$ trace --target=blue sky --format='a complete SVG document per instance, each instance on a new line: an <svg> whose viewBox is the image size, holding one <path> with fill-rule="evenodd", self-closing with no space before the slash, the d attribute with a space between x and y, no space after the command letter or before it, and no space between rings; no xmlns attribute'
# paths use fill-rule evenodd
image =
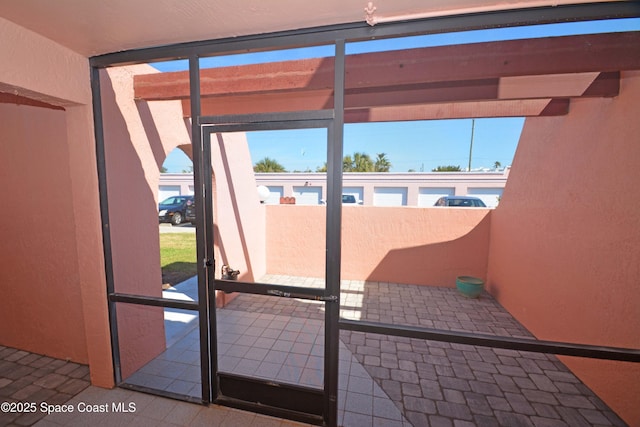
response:
<svg viewBox="0 0 640 427"><path fill-rule="evenodd" d="M469 161L472 120L468 119L351 124L345 126L344 155L362 151L373 157L378 153L386 153L391 163L393 172L420 171L428 171L440 165L459 165L465 170ZM621 19L621 20L559 24L421 36L354 43L347 44L347 54L353 54L377 51L512 39L606 32L640 31L640 19ZM314 170L326 162L326 131L318 129L285 131L255 132L247 135L254 163L266 156L279 161L287 170ZM503 166L512 165L524 118L475 119L471 161L472 169L492 166L499 161ZM317 57L332 56L333 46L319 47L234 55L201 59L201 68L216 67ZM192 161L179 150L174 150L163 163L168 172L181 172L190 168ZM161 71L175 71L188 69L187 60L151 64Z"/></svg>
<svg viewBox="0 0 640 427"><path fill-rule="evenodd" d="M391 172L405 172L411 169L415 171L429 171L439 165L460 165L464 170L468 165L471 136L471 120L450 120L345 124L344 147L344 155L360 152L368 153L373 159L379 153L385 153L392 164ZM247 134L253 162L268 157L275 159L290 171L303 171L308 169L314 171L326 162L326 131L322 129L304 129L302 130L259 132ZM510 119L475 119L472 161L472 168L492 167L497 160L504 166L511 164L524 120L520 117Z"/></svg>

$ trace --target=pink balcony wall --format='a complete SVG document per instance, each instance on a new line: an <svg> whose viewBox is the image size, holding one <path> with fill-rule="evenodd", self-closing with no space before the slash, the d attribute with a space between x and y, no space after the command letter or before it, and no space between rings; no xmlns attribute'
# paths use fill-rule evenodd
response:
<svg viewBox="0 0 640 427"><path fill-rule="evenodd" d="M461 275L471 275L484 278L486 274L488 247L490 209L345 206L342 213L342 279L366 280L414 284L455 287L455 277ZM268 205L267 210L267 272L273 274L285 274L302 276L325 277L325 222L326 206Z"/></svg>
<svg viewBox="0 0 640 427"><path fill-rule="evenodd" d="M620 96L609 99L582 99L572 101L570 114L560 118L527 118L508 183L499 207L492 214L488 277L489 289L501 304L540 339L556 340L640 349L640 295L638 288L640 273L640 253L637 248L640 237L640 205L637 186L640 181L640 107L640 72L622 73ZM631 425L640 425L640 365L564 357L563 361L590 387Z"/></svg>

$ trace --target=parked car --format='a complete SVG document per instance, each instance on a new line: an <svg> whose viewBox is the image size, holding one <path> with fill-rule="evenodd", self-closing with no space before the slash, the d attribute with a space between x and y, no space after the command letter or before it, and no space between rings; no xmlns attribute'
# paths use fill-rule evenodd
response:
<svg viewBox="0 0 640 427"><path fill-rule="evenodd" d="M445 196L438 199L434 206L464 207L486 207L485 203L479 198L470 196Z"/></svg>
<svg viewBox="0 0 640 427"><path fill-rule="evenodd" d="M361 202L356 199L354 195L343 194L342 197L342 203L345 204L361 204Z"/></svg>
<svg viewBox="0 0 640 427"><path fill-rule="evenodd" d="M187 206L185 212L184 220L194 225L196 224L196 207L195 200L193 200L192 203Z"/></svg>
<svg viewBox="0 0 640 427"><path fill-rule="evenodd" d="M361 205L364 203L360 200L356 199L354 195L342 194L342 204L356 204ZM321 205L326 205L327 203L325 199L323 199L319 201Z"/></svg>
<svg viewBox="0 0 640 427"><path fill-rule="evenodd" d="M194 197L192 196L172 196L159 203L159 223L170 223L173 225L178 225L184 221L186 208L193 203Z"/></svg>

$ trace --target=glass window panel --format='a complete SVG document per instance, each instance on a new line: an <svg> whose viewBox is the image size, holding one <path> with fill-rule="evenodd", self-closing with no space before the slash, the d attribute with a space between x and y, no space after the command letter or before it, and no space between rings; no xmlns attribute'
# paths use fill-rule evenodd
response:
<svg viewBox="0 0 640 427"><path fill-rule="evenodd" d="M238 272L237 280L261 283L284 284L291 286L325 288L325 240L327 185L326 178L327 129L303 129L237 132L228 132L212 136L212 156L214 179L214 222L216 229L216 258L220 266L225 265ZM216 277L222 277L222 271L216 273ZM274 197L271 193L271 189L276 189Z"/></svg>
<svg viewBox="0 0 640 427"><path fill-rule="evenodd" d="M182 106L188 105L190 96L187 83L186 90L178 82L188 81L187 71L172 73L158 71L159 64L140 64L133 66L114 67L101 71L102 103L109 210L109 229L113 270L114 290L118 293L148 296L197 300L197 292L175 290L177 285L196 276L195 230L187 216L187 211L193 203L193 166L191 156L190 133ZM188 64L185 60L163 63L165 67L180 70ZM173 92L169 100L164 90L168 87Z"/></svg>
<svg viewBox="0 0 640 427"><path fill-rule="evenodd" d="M246 294L241 294L228 305L217 311L218 353L218 367L220 372L228 373L314 388L322 388L324 381L324 303L311 301Z"/></svg>
<svg viewBox="0 0 640 427"><path fill-rule="evenodd" d="M199 318L197 311L117 303L116 308L121 372L123 383L148 388L161 392L201 399L202 391L201 384Z"/></svg>

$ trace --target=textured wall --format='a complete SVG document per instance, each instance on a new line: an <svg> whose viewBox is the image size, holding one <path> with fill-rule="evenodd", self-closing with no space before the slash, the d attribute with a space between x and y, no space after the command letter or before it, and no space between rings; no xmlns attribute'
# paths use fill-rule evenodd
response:
<svg viewBox="0 0 640 427"><path fill-rule="evenodd" d="M0 17L0 59L3 65L0 69L0 91L12 93L16 92L27 97L59 105L91 105L91 92L89 82L89 72L88 59L48 39L4 19Z"/></svg>
<svg viewBox="0 0 640 427"><path fill-rule="evenodd" d="M149 66L117 67L101 74L109 203L109 211L115 287L115 292L161 297L161 277L157 217L157 193L160 169L168 153L179 145L190 155L189 124L184 122L180 101L134 101L133 76L138 74L158 72ZM249 280L255 275L262 276L265 270L264 207L259 202L247 142L243 133L212 136L212 162L214 175L215 245L218 271L224 262L241 271L240 279ZM128 306L119 303L118 313L120 346L124 378L164 349L164 325L162 321L162 310ZM226 295L220 295L221 303L225 303Z"/></svg>
<svg viewBox="0 0 640 427"><path fill-rule="evenodd" d="M162 297L162 286L157 216L157 186L160 167L169 148L165 148L150 110L145 103L137 104L133 98L133 76L135 72L153 72L150 67L120 67L101 72L101 90L103 114L110 231L113 269L113 276L115 292L156 297ZM124 304L116 304L122 373L124 379L134 372L165 349L164 318L162 308L149 308ZM185 133L180 114L172 114L173 121ZM166 115L161 117L165 120L169 120Z"/></svg>
<svg viewBox="0 0 640 427"><path fill-rule="evenodd" d="M67 111L55 111L8 104L0 105L0 136L3 192L9 192L5 197L8 219L3 226L1 246L8 256L1 258L9 263L0 272L2 288L10 289L3 300L0 317L7 316L0 342L55 357L68 358L90 365L92 384L109 387L113 385L113 379L99 210L88 59L41 36L0 18L0 61L0 91L64 107Z"/></svg>
<svg viewBox="0 0 640 427"><path fill-rule="evenodd" d="M640 106L640 73L623 73L620 96L612 99L588 99L572 101L570 114L564 117L527 119L514 161L509 182L500 205L492 214L488 277L489 290L508 310L540 339L636 348L640 348L640 295L637 290L640 273L640 204L637 185L640 180ZM640 393L640 365L566 358L566 364L631 425L640 425L640 408L637 404Z"/></svg>
<svg viewBox="0 0 640 427"><path fill-rule="evenodd" d="M489 209L344 206L343 210L342 237L342 279L367 280L455 287L455 277L461 275L471 275L484 278L486 273L489 230ZM267 209L267 273L319 277L325 277L325 206L269 205Z"/></svg>
<svg viewBox="0 0 640 427"><path fill-rule="evenodd" d="M74 224L73 207L65 112L35 107L0 104L0 182L0 193L4 220L0 224L0 282L2 293L0 300L0 342L5 345L81 363L88 363L78 269L77 236Z"/></svg>
<svg viewBox="0 0 640 427"><path fill-rule="evenodd" d="M247 141L245 133L228 133L211 136L211 152L214 181L213 207L214 211L214 232L217 266L216 277L218 277L222 264L229 264L233 269L240 270L239 280L251 281L264 275L266 267L265 248L265 206L260 204ZM228 297L219 293L219 303L224 304Z"/></svg>

